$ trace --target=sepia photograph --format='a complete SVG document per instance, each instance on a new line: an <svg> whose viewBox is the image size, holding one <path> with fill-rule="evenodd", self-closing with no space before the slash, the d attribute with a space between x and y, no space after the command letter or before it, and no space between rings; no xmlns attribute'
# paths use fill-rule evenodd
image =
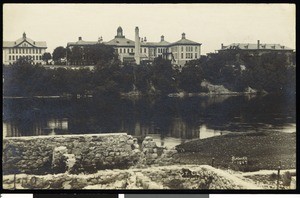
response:
<svg viewBox="0 0 300 198"><path fill-rule="evenodd" d="M116 191L131 190L160 190L164 191L187 190L207 191L250 190L260 191L265 190L292 192L297 190L296 171L296 4L266 4L262 3L242 4L201 3L151 4L79 4L4 3L2 7L3 13L3 39L2 43L3 99L2 189L12 192L20 190L110 190Z"/></svg>

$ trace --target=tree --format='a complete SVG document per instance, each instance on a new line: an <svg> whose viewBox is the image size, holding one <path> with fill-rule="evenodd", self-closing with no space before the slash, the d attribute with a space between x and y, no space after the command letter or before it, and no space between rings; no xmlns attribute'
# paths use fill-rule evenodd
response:
<svg viewBox="0 0 300 198"><path fill-rule="evenodd" d="M73 65L80 65L82 64L83 56L83 52L82 48L78 46L75 46L71 49L73 50L68 51L68 55L67 60Z"/></svg>
<svg viewBox="0 0 300 198"><path fill-rule="evenodd" d="M42 56L42 60L46 62L47 66L48 65L48 61L52 58L51 54L49 52L45 52Z"/></svg>
<svg viewBox="0 0 300 198"><path fill-rule="evenodd" d="M67 52L66 48L65 48L61 46L60 46L56 48L55 48L52 55L53 59L56 64L61 64L61 59L67 58L66 57L66 52Z"/></svg>
<svg viewBox="0 0 300 198"><path fill-rule="evenodd" d="M163 93L165 94L166 93L176 92L176 85L175 81L176 81L175 71L173 70L171 62L168 60L163 59L162 57L159 57L154 59L152 66L148 66L150 67L150 72L151 78L150 76L151 83L153 83L155 89L157 89Z"/></svg>
<svg viewBox="0 0 300 198"><path fill-rule="evenodd" d="M191 92L198 92L203 91L202 87L201 86L201 82L204 80L203 75L203 71L199 64L198 66L198 61L196 60L194 61L189 61L182 70L178 77L179 79L179 88L183 89L184 91Z"/></svg>

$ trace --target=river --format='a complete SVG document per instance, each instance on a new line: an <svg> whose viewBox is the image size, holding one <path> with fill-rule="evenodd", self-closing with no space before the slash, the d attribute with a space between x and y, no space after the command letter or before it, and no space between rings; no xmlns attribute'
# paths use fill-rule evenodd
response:
<svg viewBox="0 0 300 198"><path fill-rule="evenodd" d="M46 135L77 134L119 132L125 132L139 138L147 136L152 136L159 146L172 147L183 142L195 139L201 139L229 133L237 133L269 131L280 131L289 133L296 131L296 111L295 96L264 95L266 96L215 96L176 98L163 97L152 99L148 98L136 99L105 98L99 99L92 98L78 99L42 98L26 99L27 98L9 99L4 99L3 104L3 137L12 137Z"/></svg>

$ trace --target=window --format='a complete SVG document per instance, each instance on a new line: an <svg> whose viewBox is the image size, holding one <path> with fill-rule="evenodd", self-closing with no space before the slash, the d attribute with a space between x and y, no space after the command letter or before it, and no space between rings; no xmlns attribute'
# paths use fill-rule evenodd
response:
<svg viewBox="0 0 300 198"><path fill-rule="evenodd" d="M33 56L33 60L35 60L35 56Z"/></svg>
<svg viewBox="0 0 300 198"><path fill-rule="evenodd" d="M142 48L140 48L140 53L142 53Z"/></svg>
<svg viewBox="0 0 300 198"><path fill-rule="evenodd" d="M191 57L189 58L193 59L193 53L190 53L190 54Z"/></svg>
<svg viewBox="0 0 300 198"><path fill-rule="evenodd" d="M28 54L28 49L25 49L26 54Z"/></svg>
<svg viewBox="0 0 300 198"><path fill-rule="evenodd" d="M183 59L183 53L181 53L181 59Z"/></svg>
<svg viewBox="0 0 300 198"><path fill-rule="evenodd" d="M195 53L195 59L197 59L197 53Z"/></svg>
<svg viewBox="0 0 300 198"><path fill-rule="evenodd" d="M15 60L15 56L13 54L12 59L13 60Z"/></svg>
<svg viewBox="0 0 300 198"><path fill-rule="evenodd" d="M197 51L197 47L195 47L195 51Z"/></svg>
<svg viewBox="0 0 300 198"><path fill-rule="evenodd" d="M39 60L42 60L41 56L39 56Z"/></svg>
<svg viewBox="0 0 300 198"><path fill-rule="evenodd" d="M183 51L183 45L181 48L181 51Z"/></svg>
<svg viewBox="0 0 300 198"><path fill-rule="evenodd" d="M25 53L25 49L23 47L22 52L23 50L23 55Z"/></svg>
<svg viewBox="0 0 300 198"><path fill-rule="evenodd" d="M41 49L39 49L39 53L41 54Z"/></svg>
<svg viewBox="0 0 300 198"><path fill-rule="evenodd" d="M16 60L18 60L18 54L16 57Z"/></svg>
<svg viewBox="0 0 300 198"><path fill-rule="evenodd" d="M38 56L36 54L36 60L38 60Z"/></svg>
<svg viewBox="0 0 300 198"><path fill-rule="evenodd" d="M14 49L12 49L12 53L14 53Z"/></svg>
<svg viewBox="0 0 300 198"><path fill-rule="evenodd" d="M132 54L133 53L133 49L131 49Z"/></svg>
<svg viewBox="0 0 300 198"><path fill-rule="evenodd" d="M11 60L11 56L9 54L9 60Z"/></svg>
<svg viewBox="0 0 300 198"><path fill-rule="evenodd" d="M146 48L144 48L144 53L146 53Z"/></svg>

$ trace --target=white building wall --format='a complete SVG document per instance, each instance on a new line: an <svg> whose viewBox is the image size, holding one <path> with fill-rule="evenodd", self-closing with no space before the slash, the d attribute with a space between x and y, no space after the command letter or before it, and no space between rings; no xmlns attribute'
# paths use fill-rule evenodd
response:
<svg viewBox="0 0 300 198"><path fill-rule="evenodd" d="M17 61L20 57L25 56L26 58L26 56L30 57L31 55L33 63L35 64L40 63L38 64L43 64L44 62L45 61L41 60L42 55L46 52L46 50L45 48L4 48L3 51L3 64L7 65L12 64ZM24 49L24 53L23 54L23 49ZM33 61L33 57L34 55L34 59ZM10 56L10 60L9 58Z"/></svg>

